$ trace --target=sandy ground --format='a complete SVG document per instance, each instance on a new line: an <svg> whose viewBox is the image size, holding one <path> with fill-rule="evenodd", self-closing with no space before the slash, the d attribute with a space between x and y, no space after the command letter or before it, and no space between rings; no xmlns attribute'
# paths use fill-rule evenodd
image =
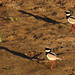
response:
<svg viewBox="0 0 75 75"><path fill-rule="evenodd" d="M0 42L0 75L75 75L75 38L75 29L72 33L70 30L71 28L71 24L67 22L65 12L66 10L70 10L72 15L75 16L75 1L73 0L4 0L0 1L0 34L2 34L2 42ZM51 61L47 60L45 53L45 47L49 47L53 49L51 50L56 53L62 60L63 61L56 61L52 70L50 69L51 65Z"/></svg>

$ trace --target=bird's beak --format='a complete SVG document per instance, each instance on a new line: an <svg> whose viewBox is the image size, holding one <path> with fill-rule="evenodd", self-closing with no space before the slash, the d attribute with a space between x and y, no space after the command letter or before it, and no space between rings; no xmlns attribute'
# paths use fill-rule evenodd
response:
<svg viewBox="0 0 75 75"><path fill-rule="evenodd" d="M67 13L66 10L65 13Z"/></svg>

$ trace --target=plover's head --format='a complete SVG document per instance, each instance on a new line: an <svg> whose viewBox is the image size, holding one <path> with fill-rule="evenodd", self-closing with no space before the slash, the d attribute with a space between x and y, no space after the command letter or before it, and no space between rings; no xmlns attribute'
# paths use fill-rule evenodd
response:
<svg viewBox="0 0 75 75"><path fill-rule="evenodd" d="M67 11L65 12L67 16L70 16L70 11Z"/></svg>
<svg viewBox="0 0 75 75"><path fill-rule="evenodd" d="M51 48L46 47L45 50L47 52L51 52Z"/></svg>

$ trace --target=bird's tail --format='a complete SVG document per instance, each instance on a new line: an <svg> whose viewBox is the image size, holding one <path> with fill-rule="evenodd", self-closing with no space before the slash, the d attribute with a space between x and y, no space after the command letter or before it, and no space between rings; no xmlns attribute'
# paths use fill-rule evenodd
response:
<svg viewBox="0 0 75 75"><path fill-rule="evenodd" d="M57 60L61 60L63 59L57 58Z"/></svg>

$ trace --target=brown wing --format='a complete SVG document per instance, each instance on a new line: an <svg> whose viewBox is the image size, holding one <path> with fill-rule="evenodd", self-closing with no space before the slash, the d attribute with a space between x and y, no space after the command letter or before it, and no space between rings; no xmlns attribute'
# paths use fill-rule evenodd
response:
<svg viewBox="0 0 75 75"><path fill-rule="evenodd" d="M70 18L75 19L75 17L74 16L70 16Z"/></svg>

